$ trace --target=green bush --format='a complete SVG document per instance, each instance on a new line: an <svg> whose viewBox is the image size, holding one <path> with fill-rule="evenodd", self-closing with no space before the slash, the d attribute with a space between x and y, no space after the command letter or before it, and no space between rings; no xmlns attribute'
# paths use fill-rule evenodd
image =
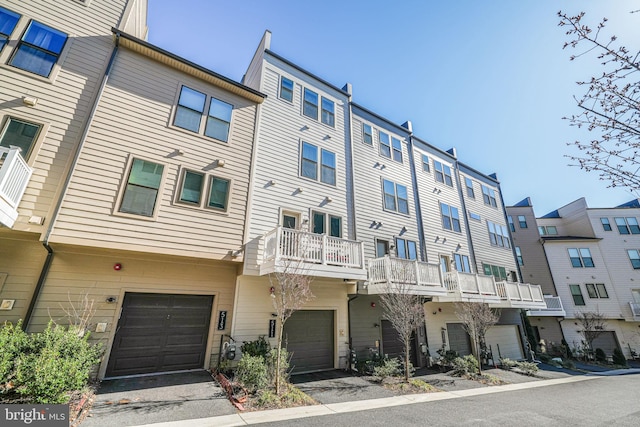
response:
<svg viewBox="0 0 640 427"><path fill-rule="evenodd" d="M281 384L284 384L288 382L289 374L288 375L290 357L286 349L282 348L280 358L280 372L276 372L277 370L277 349L272 349L268 354L266 359L267 371L268 372L270 385L275 384L275 380L277 375L279 375Z"/></svg>
<svg viewBox="0 0 640 427"><path fill-rule="evenodd" d="M241 349L242 355L247 354L251 356L260 356L266 360L268 354L271 349L270 343L266 340L264 336L260 336L257 340L245 342L242 343Z"/></svg>
<svg viewBox="0 0 640 427"><path fill-rule="evenodd" d="M238 364L235 375L235 379L241 383L250 393L254 393L258 390L261 390L269 385L269 379L266 362L262 356L256 356L244 353Z"/></svg>
<svg viewBox="0 0 640 427"><path fill-rule="evenodd" d="M606 355L603 349L599 348L598 347L595 351L595 357L598 362L605 362L606 360Z"/></svg>
<svg viewBox="0 0 640 427"><path fill-rule="evenodd" d="M472 355L467 355L463 357L458 357L454 359L452 363L453 367L452 375L457 376L465 376L476 375L479 371L479 364L477 359Z"/></svg>
<svg viewBox="0 0 640 427"><path fill-rule="evenodd" d="M501 359L500 360L500 364L502 368L510 370L510 369L514 368L517 364L517 362L512 360L508 358L503 358Z"/></svg>
<svg viewBox="0 0 640 427"><path fill-rule="evenodd" d="M538 367L535 363L529 362L516 362L515 366L522 372L527 375L531 376L535 376L535 375L538 371Z"/></svg>
<svg viewBox="0 0 640 427"><path fill-rule="evenodd" d="M27 350L30 345L30 341L29 337L22 329L22 321L20 320L17 325L7 322L3 326L0 330L0 387L10 381L15 374L14 367L14 363L19 354Z"/></svg>
<svg viewBox="0 0 640 427"><path fill-rule="evenodd" d="M385 358L379 366L375 366L373 370L373 375L381 380L383 380L388 377L392 377L399 376L401 372L401 365L400 361L396 358Z"/></svg>
<svg viewBox="0 0 640 427"><path fill-rule="evenodd" d="M21 353L17 355L14 363L16 392L32 400L36 403L66 403L69 399L68 392L81 389L86 385L92 368L99 360L102 348L98 345L88 344L89 333L79 333L75 330L55 325L51 321L44 332L29 335L29 343Z"/></svg>
<svg viewBox="0 0 640 427"><path fill-rule="evenodd" d="M561 366L567 369L575 369L575 365L574 362L568 359L567 360L563 360Z"/></svg>
<svg viewBox="0 0 640 427"><path fill-rule="evenodd" d="M627 366L627 362L626 358L623 353L619 348L615 348L613 352L613 363L617 365L623 366Z"/></svg>
<svg viewBox="0 0 640 427"><path fill-rule="evenodd" d="M550 363L552 359L553 358L549 355L545 353L540 353L542 354L537 355L539 360L544 363Z"/></svg>

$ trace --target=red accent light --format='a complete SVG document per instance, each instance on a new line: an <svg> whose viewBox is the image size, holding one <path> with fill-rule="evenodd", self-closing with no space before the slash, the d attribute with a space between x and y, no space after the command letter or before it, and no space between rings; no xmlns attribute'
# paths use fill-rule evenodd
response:
<svg viewBox="0 0 640 427"><path fill-rule="evenodd" d="M275 292L275 288L272 286L270 289L270 293L273 294Z"/></svg>
<svg viewBox="0 0 640 427"><path fill-rule="evenodd" d="M440 308L438 308L438 312L441 312L443 310Z"/></svg>
<svg viewBox="0 0 640 427"><path fill-rule="evenodd" d="M120 271L122 269L122 265L119 263L115 263L113 267L115 271Z"/></svg>
<svg viewBox="0 0 640 427"><path fill-rule="evenodd" d="M371 302L371 307L374 308L376 307L376 303L375 302Z"/></svg>

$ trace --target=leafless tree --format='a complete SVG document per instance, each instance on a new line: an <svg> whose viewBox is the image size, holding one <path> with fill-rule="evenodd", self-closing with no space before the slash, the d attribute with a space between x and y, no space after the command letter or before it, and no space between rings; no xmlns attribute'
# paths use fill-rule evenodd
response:
<svg viewBox="0 0 640 427"><path fill-rule="evenodd" d="M471 339L475 355L479 362L479 373L482 374L482 368L481 345L484 343L486 332L499 321L499 310L491 309L487 304L476 302L461 302L455 304L455 314L462 323L464 329L469 335Z"/></svg>
<svg viewBox="0 0 640 427"><path fill-rule="evenodd" d="M597 311L595 312L578 312L576 315L576 319L581 329L579 332L582 336L587 346L588 350L593 351L593 341L601 335L603 334L606 324L605 315Z"/></svg>
<svg viewBox="0 0 640 427"><path fill-rule="evenodd" d="M392 265L393 275L394 281L388 283L384 294L380 294L380 302L384 312L385 318L390 322L394 329L398 332L399 338L404 347L404 373L405 381L409 381L411 374L410 354L411 348L412 335L417 329L423 325L425 320L423 302L420 296L412 294L410 287L410 283L415 283L413 264L399 262Z"/></svg>
<svg viewBox="0 0 640 427"><path fill-rule="evenodd" d="M280 394L282 378L281 371L282 371L281 362L284 326L293 313L299 310L314 297L310 287L313 277L308 274L308 268L303 255L310 249L310 241L308 233L297 229L294 235L286 240L287 250L287 256L283 257L276 265L276 271L269 276L273 292L271 293L273 306L276 313L276 319L278 323L277 342L277 354L275 372L275 384L276 394ZM277 244L286 244L282 241Z"/></svg>
<svg viewBox="0 0 640 427"><path fill-rule="evenodd" d="M626 187L637 194L640 189L640 155L640 82L637 74L640 70L640 51L634 53L618 43L615 35L607 36L602 34L608 19L604 18L594 29L583 23L584 11L573 17L561 11L557 13L560 19L559 25L567 28L566 34L570 39L563 48L580 49L577 53L570 56L570 61L591 53L595 55L603 67L602 74L585 81L578 81L577 84L585 88L585 94L575 98L580 113L563 118L569 121L572 126L583 127L596 134L591 140L567 143L576 146L580 154L566 156L587 172L597 172L601 180L609 182L609 187Z"/></svg>

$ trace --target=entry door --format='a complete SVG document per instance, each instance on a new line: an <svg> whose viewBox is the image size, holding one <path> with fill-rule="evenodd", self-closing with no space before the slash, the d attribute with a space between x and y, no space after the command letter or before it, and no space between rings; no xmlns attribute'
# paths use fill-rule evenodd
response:
<svg viewBox="0 0 640 427"><path fill-rule="evenodd" d="M397 331L388 320L381 320L382 332L382 353L390 358L400 358L404 360L403 356L404 352L404 346ZM416 338L414 333L412 332L410 348L410 360L414 367L417 366Z"/></svg>
<svg viewBox="0 0 640 427"><path fill-rule="evenodd" d="M385 256L389 254L389 242L385 240L376 239L376 258L380 258Z"/></svg>
<svg viewBox="0 0 640 427"><path fill-rule="evenodd" d="M300 217L299 213L284 211L282 214L282 219L281 217L282 225L284 228L293 229L297 229L299 225Z"/></svg>
<svg viewBox="0 0 640 427"><path fill-rule="evenodd" d="M126 293L124 299L122 309L106 372L108 377L204 368L205 356L213 297L209 295L190 295L135 293Z"/></svg>
<svg viewBox="0 0 640 427"><path fill-rule="evenodd" d="M448 272L451 271L451 264L450 257L446 255L440 255L440 264L441 270L443 274Z"/></svg>

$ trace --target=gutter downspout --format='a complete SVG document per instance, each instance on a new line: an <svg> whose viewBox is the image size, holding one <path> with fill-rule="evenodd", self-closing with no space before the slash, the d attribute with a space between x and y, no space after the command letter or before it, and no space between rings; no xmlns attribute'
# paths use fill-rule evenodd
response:
<svg viewBox="0 0 640 427"><path fill-rule="evenodd" d="M59 214L63 200L67 193L73 172L77 164L82 149L86 140L91 124L107 83L119 46L119 35L115 33L115 44L99 89L84 127L82 135L74 156L69 172L66 177L63 186L63 190L55 206L50 223L43 240L43 245L48 253L44 263L27 311L23 323L23 330L28 330L34 310L45 282L47 276L53 259L54 251L49 245L49 239L53 231L55 223Z"/></svg>
<svg viewBox="0 0 640 427"><path fill-rule="evenodd" d="M414 201L418 231L418 235L421 245L420 255L423 262L428 262L428 257L426 241L424 230L424 225L421 206L419 191L418 187L416 167L413 146L413 134L412 129L409 129L408 148L408 155L409 159L413 191L414 193Z"/></svg>

